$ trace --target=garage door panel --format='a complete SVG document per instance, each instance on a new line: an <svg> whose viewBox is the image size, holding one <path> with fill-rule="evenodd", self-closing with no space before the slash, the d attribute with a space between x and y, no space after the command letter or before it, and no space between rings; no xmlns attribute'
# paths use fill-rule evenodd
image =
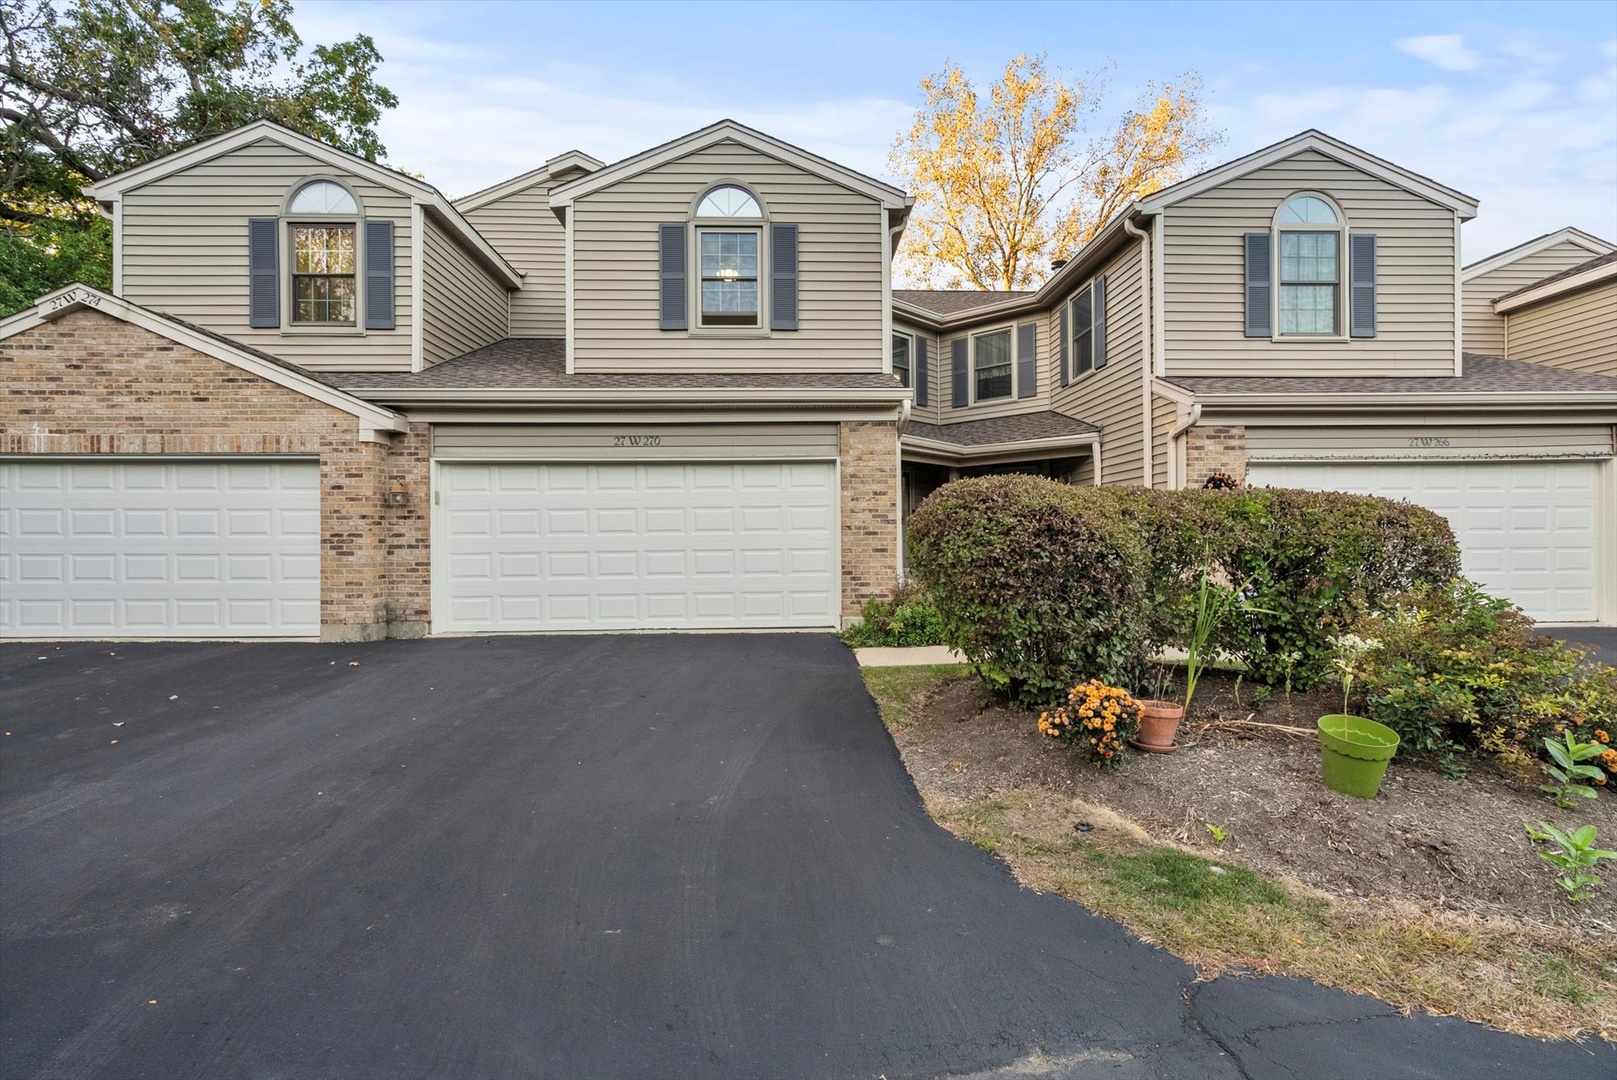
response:
<svg viewBox="0 0 1617 1080"><path fill-rule="evenodd" d="M0 560L0 633L10 636L181 636L228 633L257 636L312 635L319 633L319 468L314 462L10 462L0 463L0 529L7 537Z"/></svg>
<svg viewBox="0 0 1617 1080"><path fill-rule="evenodd" d="M1380 463L1290 464L1255 462L1248 469L1251 484L1360 492L1405 499L1438 511L1449 519L1461 547L1463 572L1497 595L1506 596L1535 618L1547 621L1587 621L1597 618L1596 552L1599 548L1597 509L1598 463L1589 461L1550 461L1542 462L1433 462L1419 465Z"/></svg>
<svg viewBox="0 0 1617 1080"><path fill-rule="evenodd" d="M831 504L834 500L834 467L829 464L646 463L627 465L441 465L439 490L443 492L446 550L439 551L440 592L447 595L437 629L456 631L655 627L832 626L836 622ZM491 509L501 524L499 532L466 529L460 517L474 506ZM535 481L525 488L505 484L506 471L525 470ZM467 563L473 555L497 556L492 563ZM479 474L469 482L461 472Z"/></svg>

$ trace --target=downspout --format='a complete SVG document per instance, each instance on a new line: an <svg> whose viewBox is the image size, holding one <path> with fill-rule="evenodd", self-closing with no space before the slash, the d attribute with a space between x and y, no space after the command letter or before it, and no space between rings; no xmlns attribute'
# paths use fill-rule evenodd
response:
<svg viewBox="0 0 1617 1080"><path fill-rule="evenodd" d="M1123 221L1124 231L1141 242L1141 305L1142 359L1141 363L1142 383L1142 483L1148 489L1153 486L1154 475L1153 462L1152 353L1150 333L1152 318L1152 298L1150 294L1151 260L1150 235L1135 225L1132 219L1125 217Z"/></svg>
<svg viewBox="0 0 1617 1080"><path fill-rule="evenodd" d="M1183 485L1184 478L1177 476L1178 471L1176 447L1176 441L1190 429L1198 424L1202 413L1202 404L1194 403L1186 417L1172 428L1168 436L1168 461L1170 473L1170 489L1177 489Z"/></svg>

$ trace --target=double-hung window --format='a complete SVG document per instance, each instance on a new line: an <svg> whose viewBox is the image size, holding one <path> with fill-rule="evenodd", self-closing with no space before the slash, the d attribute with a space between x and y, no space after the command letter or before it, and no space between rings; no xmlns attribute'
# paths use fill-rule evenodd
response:
<svg viewBox="0 0 1617 1080"><path fill-rule="evenodd" d="M356 323L356 223L352 221L330 221L330 217L359 216L359 206L347 188L328 180L316 180L301 187L288 203L288 214L295 219L291 227L292 269L291 292L293 323L300 324L350 326ZM299 222L298 217L314 218Z"/></svg>
<svg viewBox="0 0 1617 1080"><path fill-rule="evenodd" d="M294 324L355 325L356 283L355 226L351 225L293 225L292 230L293 262L292 287L292 307Z"/></svg>
<svg viewBox="0 0 1617 1080"><path fill-rule="evenodd" d="M1299 195L1289 200L1277 215L1278 247L1278 329L1281 336L1333 336L1340 333L1339 324L1341 305L1341 221L1336 211L1325 199L1312 195Z"/></svg>
<svg viewBox="0 0 1617 1080"><path fill-rule="evenodd" d="M1095 321L1093 285L1088 285L1074 297L1071 306L1074 376L1090 372L1095 367Z"/></svg>
<svg viewBox="0 0 1617 1080"><path fill-rule="evenodd" d="M913 386L913 339L909 334L894 333L892 337L892 371L903 387Z"/></svg>
<svg viewBox="0 0 1617 1080"><path fill-rule="evenodd" d="M1008 329L978 335L972 338L973 363L975 379L975 400L982 401L1009 397L1013 394L1012 331Z"/></svg>
<svg viewBox="0 0 1617 1080"><path fill-rule="evenodd" d="M759 230L738 231L703 229L699 231L700 273L700 324L707 327L755 327L759 325Z"/></svg>

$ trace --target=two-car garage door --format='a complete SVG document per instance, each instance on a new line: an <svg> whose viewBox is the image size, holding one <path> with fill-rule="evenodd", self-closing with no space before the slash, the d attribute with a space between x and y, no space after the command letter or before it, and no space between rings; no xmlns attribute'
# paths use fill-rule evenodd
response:
<svg viewBox="0 0 1617 1080"><path fill-rule="evenodd" d="M1253 485L1355 492L1404 499L1440 512L1449 519L1461 548L1463 572L1496 594L1510 598L1532 616L1546 622L1594 621L1598 618L1601 565L1606 546L1617 542L1617 538L1602 535L1601 461L1559 461L1351 462L1299 463L1251 462L1247 480Z"/></svg>
<svg viewBox="0 0 1617 1080"><path fill-rule="evenodd" d="M238 458L206 461L41 460L0 462L0 637L40 638L103 637L312 636L320 633L320 549L319 470L317 462Z"/></svg>
<svg viewBox="0 0 1617 1080"><path fill-rule="evenodd" d="M434 537L434 630L456 632L598 629L835 627L839 614L837 486L835 464L827 461L631 461L619 463L566 461L558 462L445 462L439 466Z"/></svg>

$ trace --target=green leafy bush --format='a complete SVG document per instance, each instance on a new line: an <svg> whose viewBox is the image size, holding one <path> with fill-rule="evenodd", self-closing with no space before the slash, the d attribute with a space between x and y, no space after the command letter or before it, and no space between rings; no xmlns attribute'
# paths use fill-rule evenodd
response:
<svg viewBox="0 0 1617 1080"><path fill-rule="evenodd" d="M942 618L930 597L921 589L913 585L904 585L887 598L872 597L865 602L861 612L861 621L843 632L843 640L852 647L888 646L916 646L939 645L944 643Z"/></svg>
<svg viewBox="0 0 1617 1080"><path fill-rule="evenodd" d="M935 601L943 621L945 642L962 652L992 688L1020 706L1059 702L1070 687L1095 677L1122 686L1138 685L1148 659L1145 549L1138 529L1114 511L1115 495L1023 474L964 479L939 488L908 520L908 540L912 568Z"/></svg>
<svg viewBox="0 0 1617 1080"><path fill-rule="evenodd" d="M1578 739L1607 745L1617 718L1617 669L1587 662L1588 651L1535 633L1532 620L1505 600L1490 596L1469 580L1458 578L1441 586L1416 588L1384 614L1364 619L1359 631L1379 644L1359 662L1365 715L1394 729L1411 749L1442 750L1455 745L1520 760L1540 756L1545 740L1572 732ZM1617 770L1617 753L1602 759L1608 770Z"/></svg>

